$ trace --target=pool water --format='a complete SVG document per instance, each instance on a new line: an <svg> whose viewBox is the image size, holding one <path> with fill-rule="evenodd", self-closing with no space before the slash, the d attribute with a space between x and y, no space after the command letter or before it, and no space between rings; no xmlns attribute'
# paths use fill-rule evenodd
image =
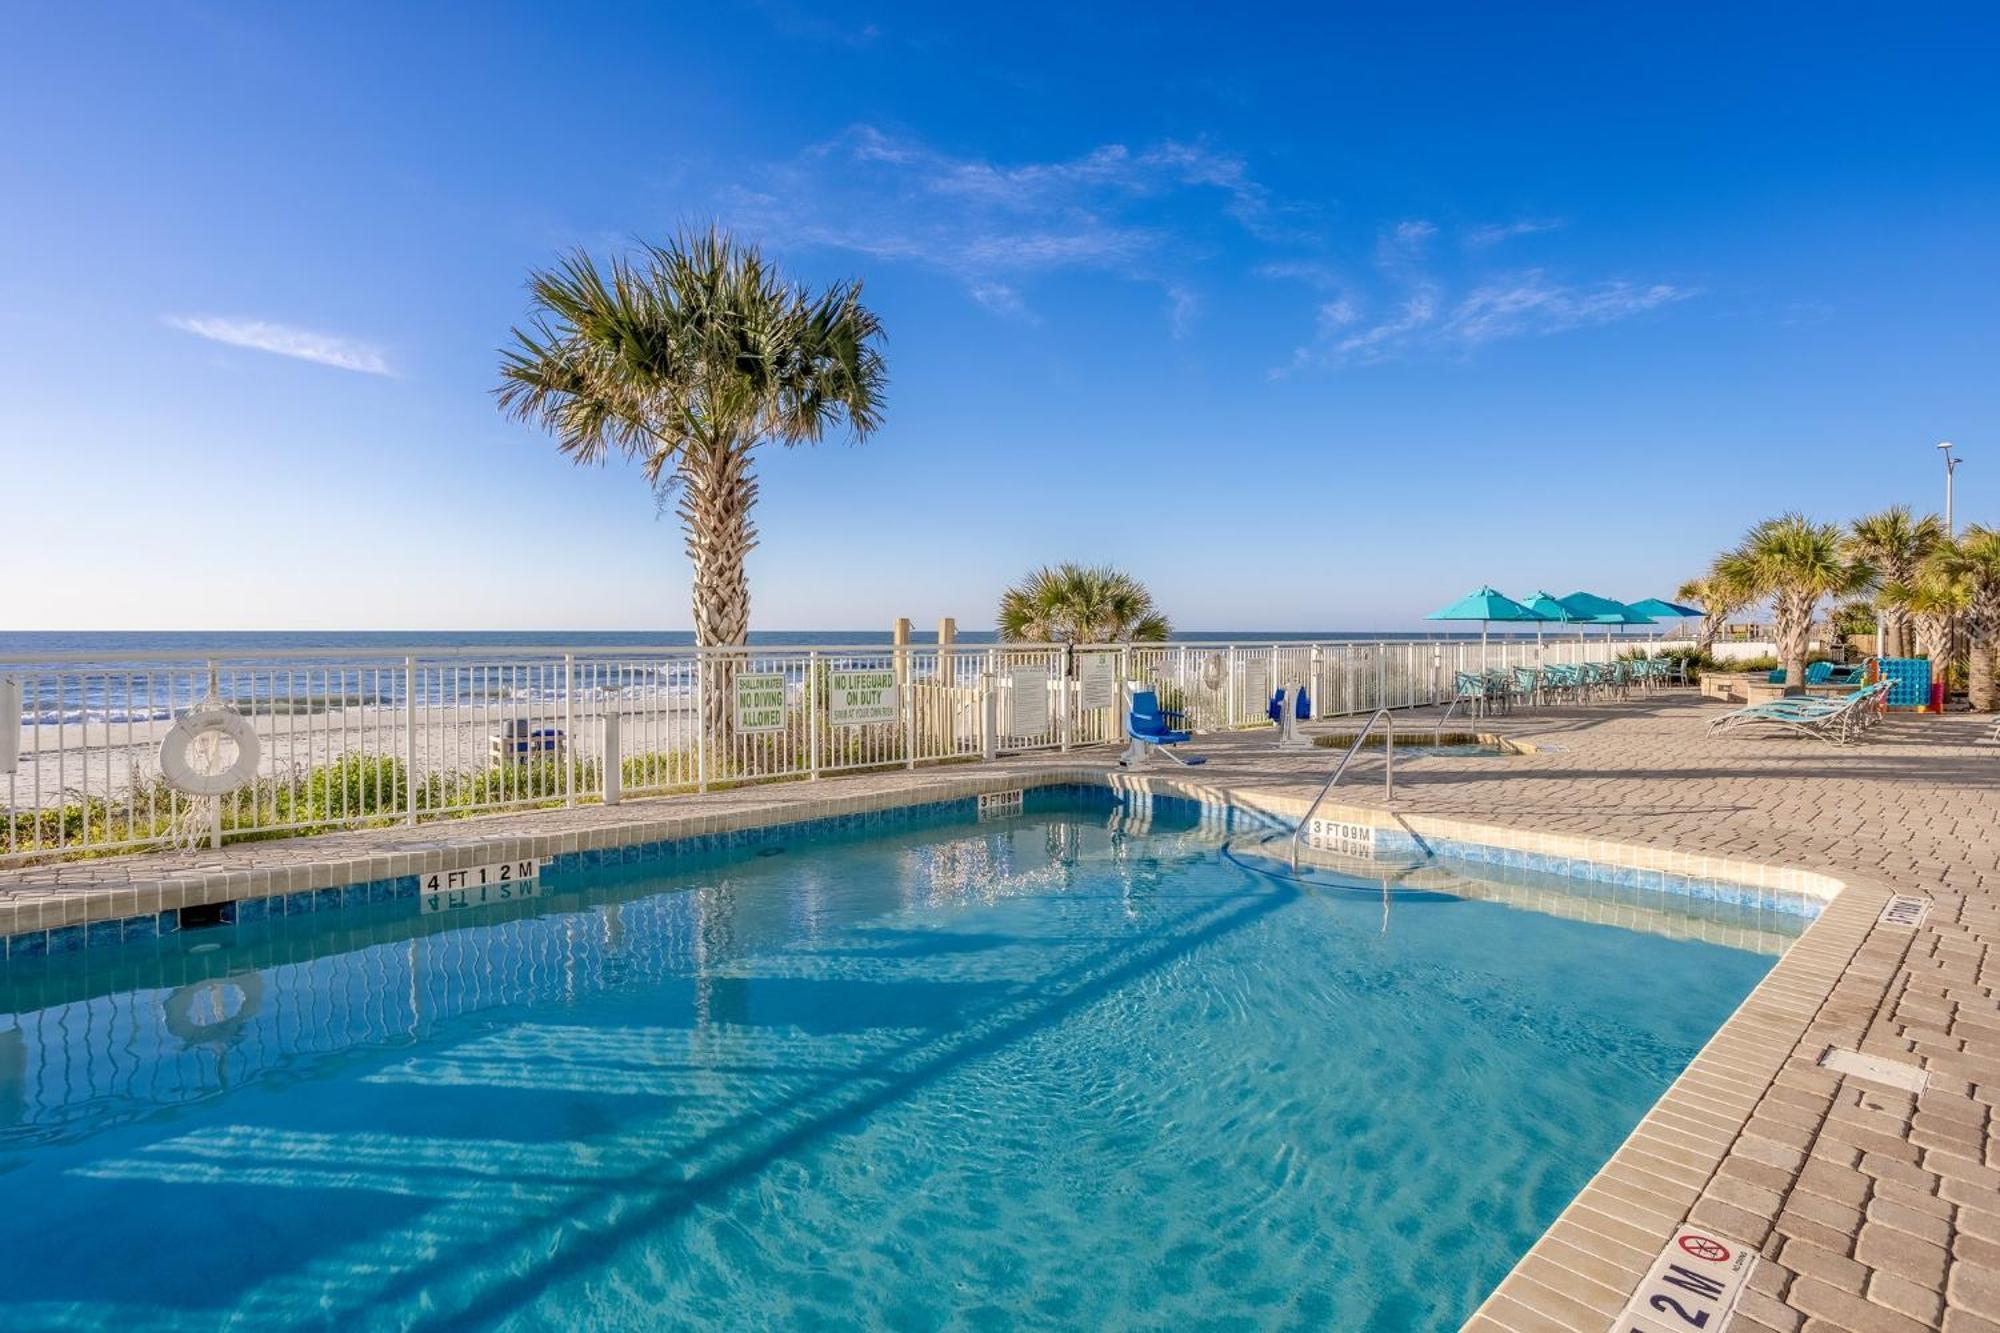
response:
<svg viewBox="0 0 2000 1333"><path fill-rule="evenodd" d="M0 977L0 1326L46 1328L776 1328L1455 1328L1568 1201L1772 963L1770 953L1568 919L1490 899L1299 886L1254 873L1220 855L1228 831L1193 819L1151 818L1031 797L1028 813L980 823L955 809L878 834L789 839L674 861L549 871L539 900L428 917L408 901L208 930L17 966ZM1754 915L1755 939L1796 930L1803 920L1704 903L1706 920Z"/></svg>

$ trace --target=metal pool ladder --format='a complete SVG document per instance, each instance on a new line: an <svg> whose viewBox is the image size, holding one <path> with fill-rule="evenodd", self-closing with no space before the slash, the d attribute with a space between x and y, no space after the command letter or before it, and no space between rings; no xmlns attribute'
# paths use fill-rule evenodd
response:
<svg viewBox="0 0 2000 1333"><path fill-rule="evenodd" d="M1300 841L1310 826L1313 816L1326 797L1339 782L1368 735L1378 722L1384 723L1385 796L1393 801L1394 722L1390 710L1385 707L1376 710L1356 735L1329 778L1295 828L1290 840L1290 864L1294 872L1298 870Z"/></svg>

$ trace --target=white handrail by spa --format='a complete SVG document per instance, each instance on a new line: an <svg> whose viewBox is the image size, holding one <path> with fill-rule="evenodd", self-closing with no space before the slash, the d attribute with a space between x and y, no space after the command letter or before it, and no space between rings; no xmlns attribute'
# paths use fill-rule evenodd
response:
<svg viewBox="0 0 2000 1333"><path fill-rule="evenodd" d="M1339 782L1368 735L1378 722L1385 723L1385 796L1393 800L1393 767L1394 723L1391 709L1384 707L1376 710L1356 735L1329 778L1295 828L1290 843L1291 868L1298 870L1299 841L1309 827L1312 817L1333 787Z"/></svg>

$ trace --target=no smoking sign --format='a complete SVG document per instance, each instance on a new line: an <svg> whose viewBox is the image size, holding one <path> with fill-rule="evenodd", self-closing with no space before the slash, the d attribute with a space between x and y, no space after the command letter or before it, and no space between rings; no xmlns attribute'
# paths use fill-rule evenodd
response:
<svg viewBox="0 0 2000 1333"><path fill-rule="evenodd" d="M1741 1244L1696 1227L1683 1226L1675 1232L1613 1326L1613 1333L1663 1333L1667 1330L1721 1333L1756 1262L1756 1252Z"/></svg>

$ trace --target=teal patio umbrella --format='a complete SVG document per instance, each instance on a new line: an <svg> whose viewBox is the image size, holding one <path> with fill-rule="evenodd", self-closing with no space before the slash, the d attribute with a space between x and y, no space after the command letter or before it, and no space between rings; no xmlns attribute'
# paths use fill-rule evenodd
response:
<svg viewBox="0 0 2000 1333"><path fill-rule="evenodd" d="M1652 618L1624 603L1585 592L1577 592L1557 600L1576 615L1578 619L1605 627L1607 645L1611 639L1611 626L1637 624L1652 625Z"/></svg>
<svg viewBox="0 0 2000 1333"><path fill-rule="evenodd" d="M1588 617L1581 616L1573 612L1550 593L1539 590L1528 598L1524 599L1524 604L1537 613L1544 622L1583 623L1592 623ZM1537 635L1539 648L1541 637L1541 631L1538 626Z"/></svg>
<svg viewBox="0 0 2000 1333"><path fill-rule="evenodd" d="M1648 598L1630 604L1631 608L1655 620L1699 618L1706 614L1703 610L1656 598Z"/></svg>
<svg viewBox="0 0 2000 1333"><path fill-rule="evenodd" d="M1548 618L1533 609L1505 596L1489 586L1484 586L1446 607L1427 616L1428 620L1449 621L1480 621L1482 628L1482 663L1485 655L1489 623L1494 622L1542 622Z"/></svg>

